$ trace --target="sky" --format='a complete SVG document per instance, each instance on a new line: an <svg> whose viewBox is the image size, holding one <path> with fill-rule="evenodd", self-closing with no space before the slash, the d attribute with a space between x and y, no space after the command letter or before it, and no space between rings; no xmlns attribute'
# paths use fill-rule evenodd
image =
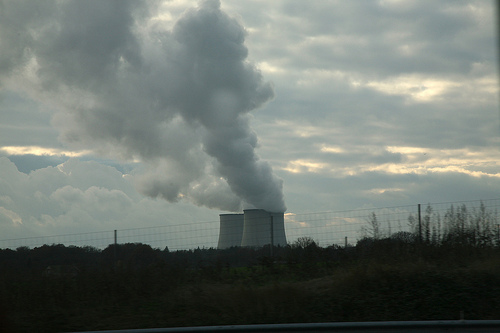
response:
<svg viewBox="0 0 500 333"><path fill-rule="evenodd" d="M500 198L500 125L495 10L494 1L420 0L339 1L261 0L155 1L0 0L0 209L0 239L218 221L218 214L257 208L294 214L340 211L432 203Z"/></svg>

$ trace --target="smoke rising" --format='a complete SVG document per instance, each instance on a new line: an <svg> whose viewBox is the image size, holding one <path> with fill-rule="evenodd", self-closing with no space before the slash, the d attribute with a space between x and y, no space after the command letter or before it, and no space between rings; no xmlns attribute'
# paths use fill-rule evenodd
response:
<svg viewBox="0 0 500 333"><path fill-rule="evenodd" d="M138 189L148 196L164 198L169 201L188 200L195 204L231 211L252 207L275 211L285 211L281 180L274 174L271 166L256 154L257 138L250 126L250 113L272 99L274 94L272 86L247 59L248 51L244 43L246 32L240 22L222 11L218 0L201 1L196 8L187 10L170 29L164 28L155 17L156 9L138 1L49 1L39 2L9 0L0 2L0 48L9 51L0 53L0 88L16 90L21 88L33 98L43 101L55 110L53 123L60 131L60 140L76 148L91 149L97 153L121 159L137 159L145 163L136 180Z"/></svg>

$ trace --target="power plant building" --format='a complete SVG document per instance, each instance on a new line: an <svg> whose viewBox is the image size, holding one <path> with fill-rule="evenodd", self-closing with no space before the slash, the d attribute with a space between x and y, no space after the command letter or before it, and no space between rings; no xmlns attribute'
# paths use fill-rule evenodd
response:
<svg viewBox="0 0 500 333"><path fill-rule="evenodd" d="M220 214L220 229L218 245L218 249L224 249L241 245L242 238L244 225L244 214Z"/></svg>
<svg viewBox="0 0 500 333"><path fill-rule="evenodd" d="M220 214L220 230L218 248L223 249L234 246L253 247L259 247L271 244L275 246L283 246L287 245L284 224L284 213L280 213L268 212L262 209L248 209L242 214Z"/></svg>

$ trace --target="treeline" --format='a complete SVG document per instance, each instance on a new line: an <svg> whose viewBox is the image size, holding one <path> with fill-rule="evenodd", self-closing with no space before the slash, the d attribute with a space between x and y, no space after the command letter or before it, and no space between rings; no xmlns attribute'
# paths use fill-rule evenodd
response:
<svg viewBox="0 0 500 333"><path fill-rule="evenodd" d="M416 251L419 246L433 245L435 249L441 246L447 247L490 248L500 246L500 222L497 210L488 209L482 201L479 207L467 208L465 204L457 206L451 205L443 215L435 211L429 203L420 215L410 214L407 219L408 231L400 231L392 233L389 221L381 221L373 211L367 219L367 224L363 229L364 237L358 240L355 246L326 245L322 247L311 237L302 237L283 247L275 247L271 250L269 246L258 248L244 248L238 247L222 250L211 248L171 251L167 248L163 249L155 249L148 245L140 243L112 244L103 250L88 246L80 247L58 244L46 245L34 248L20 247L15 250L6 249L0 250L0 269L8 271L38 271L45 270L50 266L64 266L71 265L83 269L109 269L117 266L135 268L142 268L160 262L173 268L192 269L208 267L247 267L272 261L274 262L299 263L303 261L334 261L347 256L354 260L359 257L360 253L365 253L365 247L377 241L399 248L404 245L411 246Z"/></svg>
<svg viewBox="0 0 500 333"><path fill-rule="evenodd" d="M291 245L283 247L273 247L273 251L267 246L256 248L235 247L222 250L211 248L171 251L167 248L162 250L153 248L149 245L140 243L112 244L103 250L92 247L67 246L60 244L45 245L31 249L27 247L20 247L15 250L7 249L0 250L0 271L10 274L22 274L26 276L45 277L69 274L75 275L82 272L128 270L141 270L153 267L162 266L166 267L171 271L181 271L186 270L190 272L207 269L216 269L259 266L268 266L277 263L298 264L306 262L310 262L339 260L354 248L350 247L346 249L335 245L323 248L319 247L313 239L308 237L301 237Z"/></svg>
<svg viewBox="0 0 500 333"><path fill-rule="evenodd" d="M440 244L452 243L465 244L476 246L488 246L499 245L500 239L498 220L498 212L489 210L482 202L478 208L467 209L465 204L458 206L451 205L451 206L442 217L439 213L434 212L432 206L428 205L422 218L418 222L418 217L410 215L408 221L414 233L419 235L419 239L427 243Z"/></svg>
<svg viewBox="0 0 500 333"><path fill-rule="evenodd" d="M167 248L163 249L153 248L149 245L140 243L112 244L103 250L89 246L79 247L59 244L45 245L31 249L27 247L20 247L15 250L7 249L0 249L0 270L3 276L13 276L20 275L31 278L81 275L85 273L143 270L158 268L169 272L165 277L165 283L174 283L169 280L170 276L213 276L225 269L235 268L268 267L279 268L295 278L313 278L327 273L327 268L365 260L418 260L422 257L439 259L444 261L449 259L461 261L480 254L484 256L499 251L500 241L498 213L489 209L481 202L480 207L469 209L464 205L458 206L451 205L443 216L433 210L432 206L428 205L420 216L410 214L408 218L408 231L390 232L390 228L382 228L383 224L373 212L368 218L364 237L358 240L356 244L343 246L333 245L320 246L315 240L309 237L302 237L283 247L271 247L251 248L237 247L221 250L211 248L171 251Z"/></svg>
<svg viewBox="0 0 500 333"><path fill-rule="evenodd" d="M488 209L482 201L479 207L475 207L469 208L464 204L456 206L452 204L443 215L434 211L434 208L429 204L420 214L410 214L408 217L408 226L409 232L401 232L392 234L389 220L385 222L385 227L374 212L367 218L367 226L362 229L368 238L378 239L390 237L404 237L424 243L437 245L444 244L458 244L476 246L489 246L500 245L500 222L497 210Z"/></svg>

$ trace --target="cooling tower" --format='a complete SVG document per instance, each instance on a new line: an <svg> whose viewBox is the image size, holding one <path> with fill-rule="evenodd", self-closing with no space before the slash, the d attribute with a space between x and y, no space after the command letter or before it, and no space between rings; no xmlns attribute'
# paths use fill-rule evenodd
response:
<svg viewBox="0 0 500 333"><path fill-rule="evenodd" d="M279 245L284 246L286 245L286 239L284 225L284 213L271 213L261 209L250 209L248 210L244 210L244 223L243 234L241 242L241 246L260 247L271 243L275 246ZM271 230L271 220L273 228Z"/></svg>
<svg viewBox="0 0 500 333"><path fill-rule="evenodd" d="M242 238L244 223L244 214L220 214L220 231L219 236L218 249L224 249L229 248L235 246L240 246Z"/></svg>

